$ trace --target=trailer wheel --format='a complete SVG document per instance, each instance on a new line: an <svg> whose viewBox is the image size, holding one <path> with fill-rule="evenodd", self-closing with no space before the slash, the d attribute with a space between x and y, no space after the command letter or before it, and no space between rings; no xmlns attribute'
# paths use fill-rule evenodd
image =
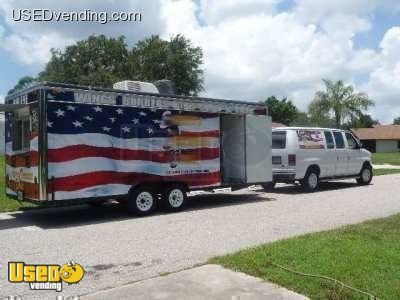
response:
<svg viewBox="0 0 400 300"><path fill-rule="evenodd" d="M185 207L187 197L186 192L183 186L178 184L169 185L166 189L162 194L162 205L164 209L164 210L172 212L181 210Z"/></svg>
<svg viewBox="0 0 400 300"><path fill-rule="evenodd" d="M150 187L146 186L141 187L133 188L129 195L128 204L128 211L137 215L142 216L148 215L152 213L156 205L156 197L154 191Z"/></svg>

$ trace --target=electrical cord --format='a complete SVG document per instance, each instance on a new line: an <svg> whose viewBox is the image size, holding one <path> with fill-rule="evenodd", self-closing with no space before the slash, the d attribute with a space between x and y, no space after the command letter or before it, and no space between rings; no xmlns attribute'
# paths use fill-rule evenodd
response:
<svg viewBox="0 0 400 300"><path fill-rule="evenodd" d="M382 299L370 293L356 288L348 285L334 278L333 278L326 276L307 273L300 272L286 267L275 263L270 261L266 262L271 265L279 268L288 272L298 275L306 277L310 277L322 279L334 282L334 283L339 284L343 287L348 289L359 293L365 295L369 297L369 299L373 299L375 300Z"/></svg>

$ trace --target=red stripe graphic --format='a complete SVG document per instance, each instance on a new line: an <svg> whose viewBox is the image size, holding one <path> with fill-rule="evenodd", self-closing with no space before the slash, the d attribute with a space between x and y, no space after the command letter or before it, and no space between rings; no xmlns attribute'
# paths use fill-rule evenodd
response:
<svg viewBox="0 0 400 300"><path fill-rule="evenodd" d="M173 151L157 151L135 150L107 147L98 147L86 145L75 145L73 146L66 147L59 149L48 149L48 162L55 163L68 161L81 158L94 157L102 157L117 160L137 160L157 162L162 163L166 163L179 160L179 156L191 156L195 160L209 160L219 158L219 148L209 148L187 149L180 150L178 154Z"/></svg>
<svg viewBox="0 0 400 300"><path fill-rule="evenodd" d="M109 184L119 184L134 185L140 182L171 181L178 181L187 183L190 186L203 186L217 184L220 182L220 172L203 173L193 174L184 174L165 176L161 176L142 173L128 172L102 171L97 172L88 173L49 180L49 192L64 191L73 191L95 186Z"/></svg>
<svg viewBox="0 0 400 300"><path fill-rule="evenodd" d="M38 165L38 152L36 151L28 151L30 152L21 153L14 155L5 155L6 163L8 165L12 167L34 167Z"/></svg>

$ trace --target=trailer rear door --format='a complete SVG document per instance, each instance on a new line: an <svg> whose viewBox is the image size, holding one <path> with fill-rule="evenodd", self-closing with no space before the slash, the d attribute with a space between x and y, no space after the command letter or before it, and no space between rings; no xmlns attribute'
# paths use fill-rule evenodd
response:
<svg viewBox="0 0 400 300"><path fill-rule="evenodd" d="M271 152L272 140L271 117L260 115L246 115L246 132L245 136L246 140L246 177L247 183L253 183L268 182L272 181L272 161Z"/></svg>

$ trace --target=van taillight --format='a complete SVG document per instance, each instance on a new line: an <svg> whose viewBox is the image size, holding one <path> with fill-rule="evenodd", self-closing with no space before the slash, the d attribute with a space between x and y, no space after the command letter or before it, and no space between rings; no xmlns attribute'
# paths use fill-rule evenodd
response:
<svg viewBox="0 0 400 300"><path fill-rule="evenodd" d="M296 155L292 154L288 155L288 162L289 166L295 166L296 164Z"/></svg>

